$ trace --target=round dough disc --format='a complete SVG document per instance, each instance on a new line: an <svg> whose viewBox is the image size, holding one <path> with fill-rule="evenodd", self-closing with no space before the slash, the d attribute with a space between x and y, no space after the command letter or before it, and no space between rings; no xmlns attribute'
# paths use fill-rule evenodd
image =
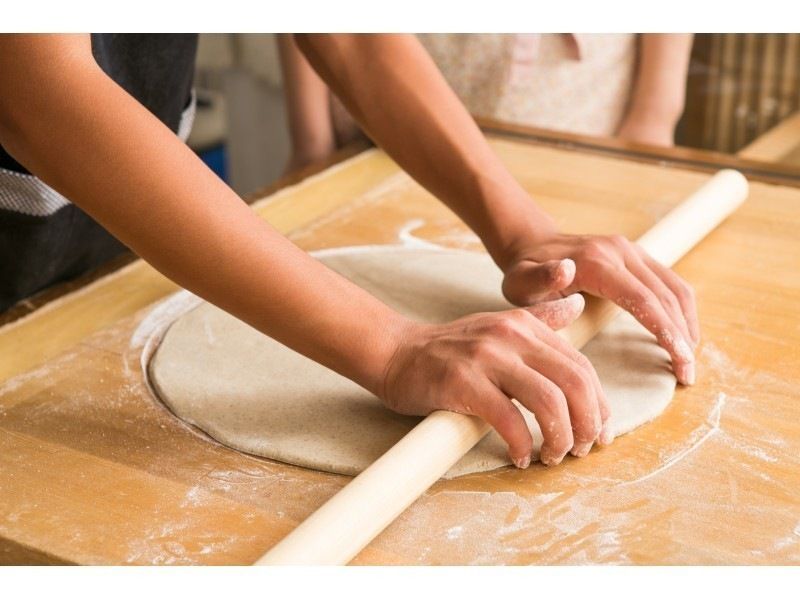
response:
<svg viewBox="0 0 800 598"><path fill-rule="evenodd" d="M280 344L210 304L202 304L177 319L167 331L150 364L150 378L160 398L178 416L224 444L245 452L317 470L353 475L362 471L402 438L421 418L397 415L358 385ZM445 322L474 312L503 310L511 307L500 292L502 275L487 255L472 252L394 247L329 249L316 255L321 261L409 317L426 322ZM667 354L655 342L651 335L627 314L622 314L583 350L595 366L612 407L612 429L618 436L660 415L673 396L675 380L670 371ZM445 474L451 477L508 466L505 442L493 431ZM533 434L537 456L542 436L530 412L519 406Z"/></svg>

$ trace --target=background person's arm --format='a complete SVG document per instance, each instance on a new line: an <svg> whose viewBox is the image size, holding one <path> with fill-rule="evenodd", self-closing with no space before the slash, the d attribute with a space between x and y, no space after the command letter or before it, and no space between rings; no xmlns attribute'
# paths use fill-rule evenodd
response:
<svg viewBox="0 0 800 598"><path fill-rule="evenodd" d="M291 153L286 169L290 171L301 168L329 156L336 148L330 104L330 91L326 83L322 81L296 46L292 34L279 34L277 37L282 75L282 79L291 145Z"/></svg>
<svg viewBox="0 0 800 598"><path fill-rule="evenodd" d="M691 290L679 277L644 254L642 250L622 237L559 235L553 222L533 201L502 164L418 40L413 35L296 34L299 47L367 133L413 177L444 202L479 235L490 254L505 273L504 292L510 300L520 306L582 290L608 298L633 314L672 356L673 367L680 383L693 383L695 376L693 348L700 334Z"/></svg>
<svg viewBox="0 0 800 598"><path fill-rule="evenodd" d="M670 147L674 145L674 132L684 108L688 68L693 38L693 34L640 34L638 41L637 71L628 109L617 133L618 138L646 144Z"/></svg>
<svg viewBox="0 0 800 598"><path fill-rule="evenodd" d="M564 326L583 309L579 295L551 305L471 317L443 325L426 325L412 322L307 255L263 221L159 120L114 82L95 64L88 35L1 35L0 50L0 142L20 163L92 216L109 231L169 278L297 351L361 384L399 411L423 415L440 408L473 413L491 423L508 443L511 458L522 467L529 462L533 441L521 416L509 399L508 391L532 410L548 432L542 452L544 462L557 463L570 448L582 455L599 435L609 415L596 374L586 359L546 327L534 314L554 326Z"/></svg>

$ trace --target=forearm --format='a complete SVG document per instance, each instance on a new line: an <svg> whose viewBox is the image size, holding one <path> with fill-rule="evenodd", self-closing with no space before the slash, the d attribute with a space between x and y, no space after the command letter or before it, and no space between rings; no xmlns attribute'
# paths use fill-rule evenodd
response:
<svg viewBox="0 0 800 598"><path fill-rule="evenodd" d="M291 35L287 34L277 35L283 81L283 85L293 157L296 161L307 162L322 159L334 151L335 143L330 106L330 92L327 86L314 71L297 47Z"/></svg>
<svg viewBox="0 0 800 598"><path fill-rule="evenodd" d="M497 263L502 267L508 258L508 247L518 239L554 228L551 219L537 207L493 152L473 120L447 84L426 52L413 36L394 35L297 35L298 44L321 75L342 100L367 133L412 176L453 210L478 234Z"/></svg>
<svg viewBox="0 0 800 598"><path fill-rule="evenodd" d="M628 114L657 121L673 129L683 112L686 89L686 80L693 36L689 34L641 34L639 41L639 57L635 84L631 98Z"/></svg>
<svg viewBox="0 0 800 598"><path fill-rule="evenodd" d="M9 90L0 101L0 141L23 165L78 205L166 276L289 346L376 391L404 320L389 308L308 256L262 221L171 132L100 70L87 53L88 39L68 38L30 44L22 38L0 40L0 79Z"/></svg>

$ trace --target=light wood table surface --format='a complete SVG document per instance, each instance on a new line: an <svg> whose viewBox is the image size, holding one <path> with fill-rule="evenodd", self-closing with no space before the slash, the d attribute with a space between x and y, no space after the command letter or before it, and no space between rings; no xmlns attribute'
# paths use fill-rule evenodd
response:
<svg viewBox="0 0 800 598"><path fill-rule="evenodd" d="M663 416L581 460L569 458L557 468L504 469L437 483L355 559L359 564L696 563L800 563L800 206L800 189L753 182L747 204L676 267L697 289L703 331L696 387L679 389ZM312 471L244 455L215 443L174 418L149 392L142 375L141 354L152 307L176 288L139 260L0 329L0 562L183 564L246 564L254 561L347 482L346 477ZM381 151L371 150L255 204L255 210L305 249L367 244L414 243L420 239L447 246L480 250L478 241L450 212L406 176ZM619 232L635 238L708 178L708 174L496 138L492 145L523 185L569 232Z"/></svg>
<svg viewBox="0 0 800 598"><path fill-rule="evenodd" d="M774 127L763 134L737 153L740 158L769 162L782 163L800 169L800 112L796 112L779 123Z"/></svg>

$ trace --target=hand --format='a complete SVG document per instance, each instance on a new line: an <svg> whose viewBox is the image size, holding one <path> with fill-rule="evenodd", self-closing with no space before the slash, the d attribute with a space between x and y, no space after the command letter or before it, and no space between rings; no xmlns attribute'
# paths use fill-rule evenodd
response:
<svg viewBox="0 0 800 598"><path fill-rule="evenodd" d="M607 445L612 439L606 424L610 412L598 378L588 359L550 329L568 325L581 313L584 303L582 295L576 294L563 299L505 312L474 314L444 325L414 325L399 345L385 372L382 398L391 409L403 414L424 415L440 409L479 416L493 426L508 444L510 457L517 467L526 468L531 461L532 438L522 415L509 399L513 397L534 414L541 428L544 439L540 457L545 465L558 464L570 449L575 456L586 456L595 440Z"/></svg>
<svg viewBox="0 0 800 598"><path fill-rule="evenodd" d="M503 292L512 303L523 306L581 291L609 299L630 313L655 335L660 345L669 352L677 379L683 384L693 384L695 380L695 360L693 351L699 341L699 329L693 289L671 270L656 261L637 245L620 236L570 235L550 233L524 247L511 250L512 258L505 269Z"/></svg>

